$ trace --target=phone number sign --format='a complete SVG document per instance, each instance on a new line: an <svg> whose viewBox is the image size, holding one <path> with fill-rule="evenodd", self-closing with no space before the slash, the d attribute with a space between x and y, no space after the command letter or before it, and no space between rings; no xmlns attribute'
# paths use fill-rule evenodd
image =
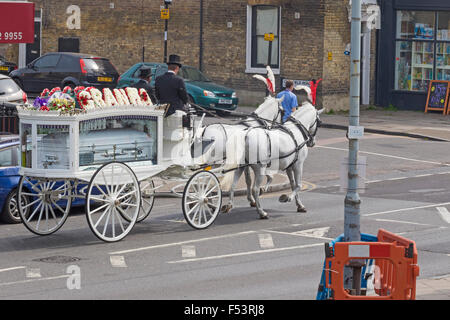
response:
<svg viewBox="0 0 450 320"><path fill-rule="evenodd" d="M34 43L34 20L35 4L33 3L15 2L0 2L0 43Z"/></svg>

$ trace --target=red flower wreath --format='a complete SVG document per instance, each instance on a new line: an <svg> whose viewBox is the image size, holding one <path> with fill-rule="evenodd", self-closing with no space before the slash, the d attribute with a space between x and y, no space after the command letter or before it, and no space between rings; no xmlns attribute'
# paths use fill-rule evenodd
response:
<svg viewBox="0 0 450 320"><path fill-rule="evenodd" d="M45 88L42 92L40 96L43 97L47 96L49 93L50 92L48 88Z"/></svg>

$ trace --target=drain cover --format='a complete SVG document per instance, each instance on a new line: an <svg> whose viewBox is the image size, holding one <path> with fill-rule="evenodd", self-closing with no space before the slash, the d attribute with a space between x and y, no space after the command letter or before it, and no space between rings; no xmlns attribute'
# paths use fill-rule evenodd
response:
<svg viewBox="0 0 450 320"><path fill-rule="evenodd" d="M65 256L51 256L53 257L49 257L38 259L32 260L35 261L36 261L48 263L52 263L63 264L75 262L81 260L81 258Z"/></svg>

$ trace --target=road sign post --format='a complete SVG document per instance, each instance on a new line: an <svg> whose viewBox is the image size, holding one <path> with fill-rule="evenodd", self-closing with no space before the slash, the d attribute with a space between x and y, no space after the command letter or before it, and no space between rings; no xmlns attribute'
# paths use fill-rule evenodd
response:
<svg viewBox="0 0 450 320"><path fill-rule="evenodd" d="M361 201L358 192L358 178L359 174L357 165L358 161L359 140L355 137L349 136L348 179L348 186L344 204L345 204L344 225L344 242L361 241L360 226L360 207ZM354 127L359 127L360 99L360 61L361 41L360 37L361 33L361 0L352 0L351 38L351 52L350 75L350 103L349 126ZM349 289L353 289L357 293L360 291L361 265L357 260L345 270L344 281L344 286Z"/></svg>
<svg viewBox="0 0 450 320"><path fill-rule="evenodd" d="M161 11L161 20L162 18L165 22L164 41L164 63L167 63L167 49L168 29L168 23L170 16L169 6L172 2L172 0L164 0L165 5L163 10L162 8Z"/></svg>

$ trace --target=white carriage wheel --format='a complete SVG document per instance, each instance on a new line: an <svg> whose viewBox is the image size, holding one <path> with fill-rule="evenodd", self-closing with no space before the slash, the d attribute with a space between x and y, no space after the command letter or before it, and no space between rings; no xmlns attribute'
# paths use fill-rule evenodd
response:
<svg viewBox="0 0 450 320"><path fill-rule="evenodd" d="M210 226L215 220L220 210L222 201L222 193L220 187L220 183L216 176L212 172L206 171L200 171L192 176L187 183L184 190L182 201L182 207L184 216L189 225L197 229L204 229Z"/></svg>
<svg viewBox="0 0 450 320"><path fill-rule="evenodd" d="M153 179L149 178L140 182L141 198L141 205L138 217L137 222L140 222L147 218L151 211L153 207L155 198L155 185Z"/></svg>
<svg viewBox="0 0 450 320"><path fill-rule="evenodd" d="M100 239L106 242L114 242L122 240L132 229L137 220L141 204L141 194L138 181L134 173L129 166L120 162L110 162L99 168L91 178L86 196L86 214L89 226L94 234Z"/></svg>
<svg viewBox="0 0 450 320"><path fill-rule="evenodd" d="M136 223L141 222L147 218L151 211L153 207L154 203L155 186L154 181L150 178L144 180L139 182L141 193L141 204L138 217ZM132 219L125 210L125 213L120 212L123 218L130 222ZM125 198L124 201L126 203L131 199L129 198Z"/></svg>
<svg viewBox="0 0 450 320"><path fill-rule="evenodd" d="M71 194L71 181L63 179L47 179L22 176L19 183L18 192L18 199L27 198L28 202L18 201L18 209L21 220L28 230L38 235L45 236L53 233L60 229L67 219L70 211L72 199Z"/></svg>

